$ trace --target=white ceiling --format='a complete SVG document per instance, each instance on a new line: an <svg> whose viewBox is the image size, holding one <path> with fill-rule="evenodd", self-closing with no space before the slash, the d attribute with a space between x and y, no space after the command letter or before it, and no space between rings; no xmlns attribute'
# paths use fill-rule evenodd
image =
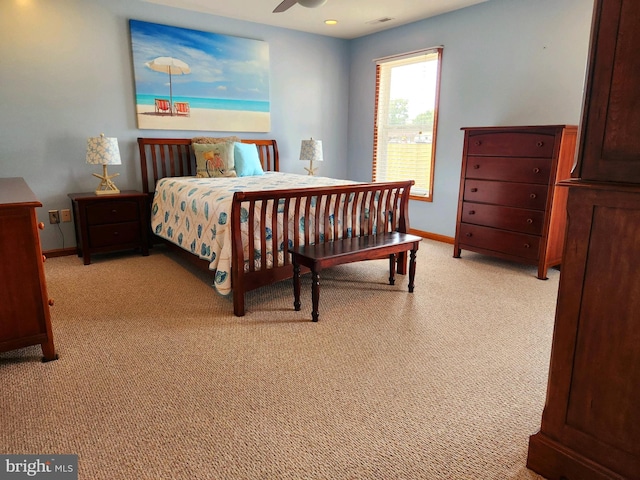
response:
<svg viewBox="0 0 640 480"><path fill-rule="evenodd" d="M489 0L328 0L323 6L316 8L306 8L297 4L283 13L271 13L282 0L141 0L147 2L280 27L340 38L351 39L399 26L483 2ZM338 21L338 25L330 26L323 24L326 19L334 19ZM379 23L379 19L390 18L391 20Z"/></svg>

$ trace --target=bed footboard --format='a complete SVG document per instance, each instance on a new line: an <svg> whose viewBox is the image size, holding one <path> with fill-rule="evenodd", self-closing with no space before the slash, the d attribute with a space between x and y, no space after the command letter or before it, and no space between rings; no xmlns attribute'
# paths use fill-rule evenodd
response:
<svg viewBox="0 0 640 480"><path fill-rule="evenodd" d="M334 241L338 239L392 231L409 232L408 209L409 193L414 181L359 184L303 189L248 192L235 192L231 211L232 247L232 283L234 314L242 317L245 312L245 293L259 287L279 281L293 276L293 267L288 248ZM406 255L399 255L397 269L400 274L406 274Z"/></svg>

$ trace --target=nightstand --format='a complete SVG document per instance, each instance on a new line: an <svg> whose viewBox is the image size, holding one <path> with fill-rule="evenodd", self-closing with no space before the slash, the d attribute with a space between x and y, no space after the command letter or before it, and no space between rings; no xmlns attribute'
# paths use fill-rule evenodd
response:
<svg viewBox="0 0 640 480"><path fill-rule="evenodd" d="M148 240L148 202L146 194L136 191L123 191L118 194L108 195L97 195L93 192L87 193L75 193L67 195L71 198L75 222L75 228L78 256L83 258L85 266L90 264L92 254L139 248L144 256L149 255Z"/></svg>

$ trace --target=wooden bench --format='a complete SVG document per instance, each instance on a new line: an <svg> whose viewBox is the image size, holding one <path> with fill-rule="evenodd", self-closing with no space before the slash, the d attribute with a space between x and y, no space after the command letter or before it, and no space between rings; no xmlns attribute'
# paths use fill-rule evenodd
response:
<svg viewBox="0 0 640 480"><path fill-rule="evenodd" d="M324 243L301 246L289 249L292 259L294 274L293 278L294 294L294 310L299 311L301 306L300 297L300 265L304 266L310 269L312 273L312 321L317 322L319 317L319 272L324 268L364 260L376 259L388 255L390 272L389 283L394 286L395 281L395 273L396 255L410 250L409 280L408 289L411 294L414 289L414 282L416 263L416 254L422 237L395 231L343 239Z"/></svg>

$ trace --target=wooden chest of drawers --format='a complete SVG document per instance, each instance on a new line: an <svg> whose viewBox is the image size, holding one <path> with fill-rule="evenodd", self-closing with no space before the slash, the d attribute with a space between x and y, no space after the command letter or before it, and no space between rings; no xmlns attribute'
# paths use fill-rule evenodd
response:
<svg viewBox="0 0 640 480"><path fill-rule="evenodd" d="M465 128L462 169L454 251L454 257L460 257L462 249L538 266L538 278L545 280L548 267L560 264L566 223L566 190L555 186L558 181L569 178L574 160L577 130L577 126L553 125L547 126L494 127Z"/></svg>
<svg viewBox="0 0 640 480"><path fill-rule="evenodd" d="M82 193L68 194L71 199L75 218L76 238L78 249L78 255L83 257L85 266L91 263L91 254L121 250L139 248L143 255L148 255L148 229L147 198L146 194L134 191L124 191L119 194L111 195L97 195L93 193Z"/></svg>
<svg viewBox="0 0 640 480"><path fill-rule="evenodd" d="M0 261L0 352L40 344L43 352L43 362L57 359L53 341L50 310L53 300L48 297L44 268L45 258L42 254L38 230L44 228L44 223L38 223L35 208L43 206L22 178L1 178L0 184Z"/></svg>

